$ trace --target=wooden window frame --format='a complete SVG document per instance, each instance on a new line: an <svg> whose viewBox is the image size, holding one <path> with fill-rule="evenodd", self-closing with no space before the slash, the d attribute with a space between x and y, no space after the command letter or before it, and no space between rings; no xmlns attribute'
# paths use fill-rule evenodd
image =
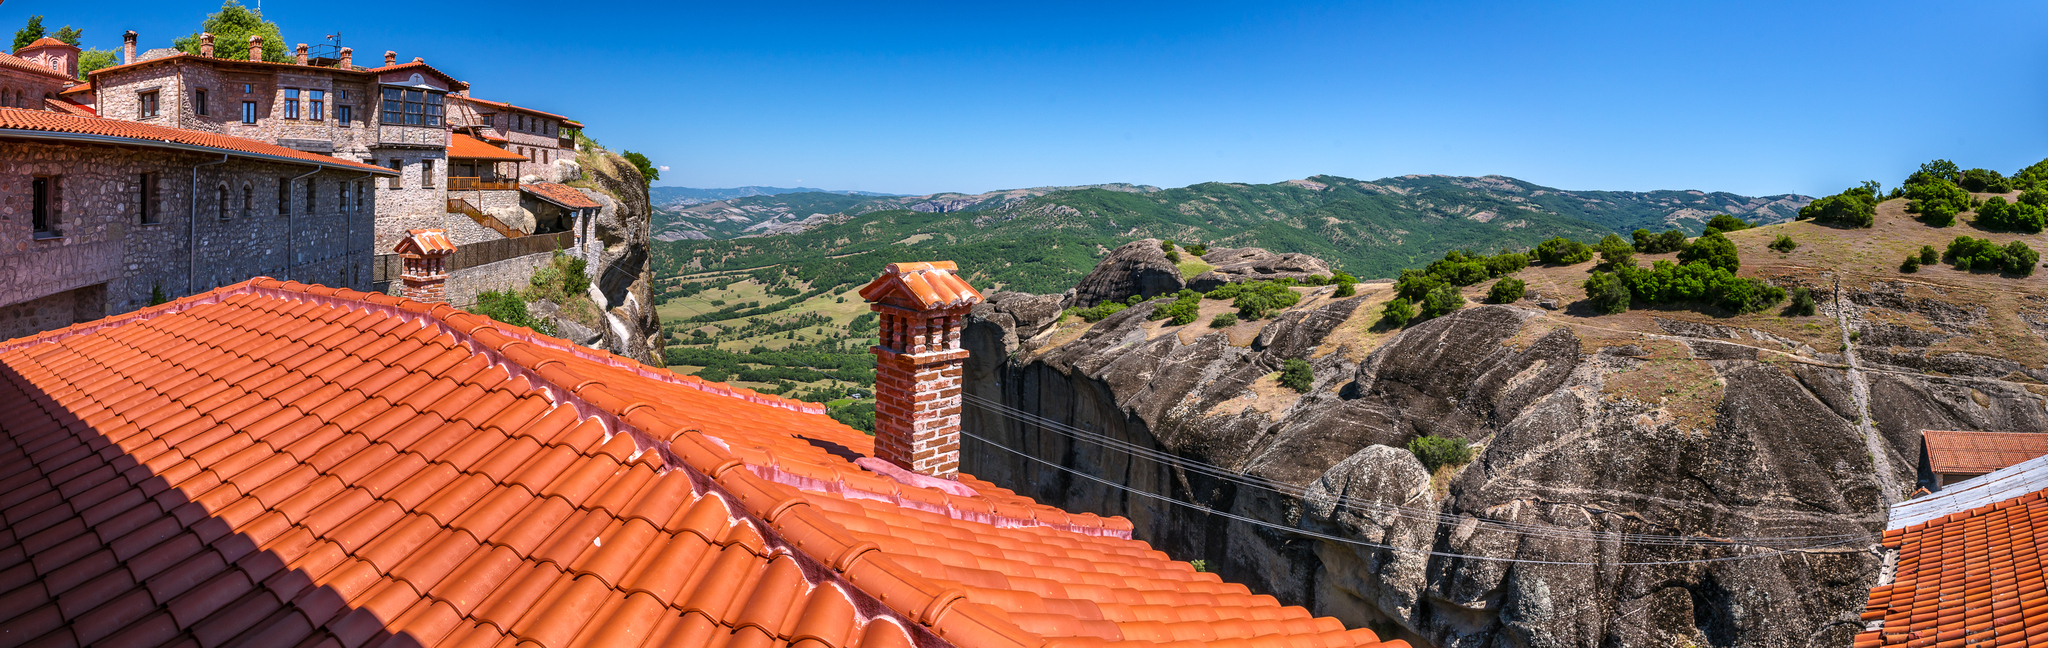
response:
<svg viewBox="0 0 2048 648"><path fill-rule="evenodd" d="M138 119L152 119L161 116L160 96L158 89L151 89L138 92Z"/></svg>
<svg viewBox="0 0 2048 648"><path fill-rule="evenodd" d="M158 176L154 173L143 173L138 176L137 210L138 222L143 225L159 224L161 220L161 215L158 203Z"/></svg>
<svg viewBox="0 0 2048 648"><path fill-rule="evenodd" d="M194 110L196 115L201 116L209 116L209 94L207 88L195 88L194 95Z"/></svg>

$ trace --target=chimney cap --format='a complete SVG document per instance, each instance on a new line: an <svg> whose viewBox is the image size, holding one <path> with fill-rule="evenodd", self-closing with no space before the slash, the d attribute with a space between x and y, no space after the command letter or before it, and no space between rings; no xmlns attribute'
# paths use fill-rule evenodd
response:
<svg viewBox="0 0 2048 648"><path fill-rule="evenodd" d="M981 294L957 274L957 265L951 261L903 262L889 264L881 276L858 292L864 299L871 302L893 302L920 310L948 309L975 305L983 302Z"/></svg>
<svg viewBox="0 0 2048 648"><path fill-rule="evenodd" d="M443 229L410 229L407 237L399 241L393 249L395 253L411 256L431 257L444 256L453 252L457 249Z"/></svg>

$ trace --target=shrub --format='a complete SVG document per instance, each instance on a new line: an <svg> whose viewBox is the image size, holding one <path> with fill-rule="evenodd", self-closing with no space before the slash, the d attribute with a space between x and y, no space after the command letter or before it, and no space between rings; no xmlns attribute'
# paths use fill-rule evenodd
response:
<svg viewBox="0 0 2048 648"><path fill-rule="evenodd" d="M1170 240L1162 240L1160 244L1162 252L1172 252L1176 249L1174 243Z"/></svg>
<svg viewBox="0 0 2048 648"><path fill-rule="evenodd" d="M2007 258L2006 271L2010 273L2025 276L2031 276L2035 268L2039 266L2040 254L2033 250L2022 241L2013 241L2006 246L2004 250Z"/></svg>
<svg viewBox="0 0 2048 648"><path fill-rule="evenodd" d="M1631 299L1630 292L1619 275L1606 272L1594 272L1583 284L1587 296L1597 310L1606 314L1616 314L1624 312L1628 309ZM1661 262L1659 266L1667 265Z"/></svg>
<svg viewBox="0 0 2048 648"><path fill-rule="evenodd" d="M1811 290L1805 287L1799 287L1792 291L1790 304L1784 314L1791 316L1809 316L1816 313L1816 303Z"/></svg>
<svg viewBox="0 0 2048 648"><path fill-rule="evenodd" d="M1189 254L1198 258L1206 255L1208 251L1205 244L1195 244L1193 245L1184 245L1183 247Z"/></svg>
<svg viewBox="0 0 2048 648"><path fill-rule="evenodd" d="M1288 359L1283 364L1283 370L1278 381L1281 385L1291 388L1298 392L1305 393L1313 387L1314 379L1312 368L1307 362L1299 359Z"/></svg>
<svg viewBox="0 0 2048 648"><path fill-rule="evenodd" d="M2039 262L2039 254L2021 241L2015 241L2002 247L1987 239L1978 239L1967 236L1959 236L1949 245L1946 256L1950 259L1956 269L1977 272L2001 272L2023 276L2030 276Z"/></svg>
<svg viewBox="0 0 2048 648"><path fill-rule="evenodd" d="M1919 260L1923 265L1937 263L1940 259L1940 254L1938 250L1930 245L1923 245L1919 253Z"/></svg>
<svg viewBox="0 0 2048 648"><path fill-rule="evenodd" d="M1972 201L1970 195L1960 187L1946 180L1934 179L1908 185L1905 195L1910 201L1907 207L1908 212L1921 214L1923 222L1938 227L1951 225L1956 214L1970 210Z"/></svg>
<svg viewBox="0 0 2048 648"><path fill-rule="evenodd" d="M1425 469L1433 473L1446 466L1461 466L1471 461L1474 453L1465 439L1454 437L1442 437L1427 435L1411 440L1407 445L1407 449L1416 456Z"/></svg>
<svg viewBox="0 0 2048 648"><path fill-rule="evenodd" d="M1526 254L1510 252L1504 252L1488 258L1486 262L1491 275L1496 277L1517 272L1527 267L1529 263L1529 258Z"/></svg>
<svg viewBox="0 0 2048 648"><path fill-rule="evenodd" d="M1903 273L1917 273L1922 264L1919 257L1915 256L1908 256L1899 268Z"/></svg>
<svg viewBox="0 0 2048 648"><path fill-rule="evenodd" d="M1773 250L1783 253L1788 253L1794 250L1798 247L1798 243L1788 236L1790 235L1780 234L1768 247Z"/></svg>
<svg viewBox="0 0 2048 648"><path fill-rule="evenodd" d="M2025 202L2015 202L2009 203L2002 197L1990 197L1978 210L1977 224L1988 228L2036 233L2041 232L2048 223L2048 209Z"/></svg>
<svg viewBox="0 0 2048 648"><path fill-rule="evenodd" d="M1397 328L1405 326L1415 316L1414 307L1408 299L1398 297L1386 303L1382 310L1380 324L1390 328Z"/></svg>
<svg viewBox="0 0 2048 648"><path fill-rule="evenodd" d="M1169 262L1177 265L1181 262L1181 258L1177 251L1170 251L1165 254L1165 257Z"/></svg>
<svg viewBox="0 0 2048 648"><path fill-rule="evenodd" d="M1918 171L1909 176L1905 182L1909 189L1913 185L1939 181L1953 183L1961 179L1962 174L1959 168L1953 162L1943 159L1937 159L1921 165Z"/></svg>
<svg viewBox="0 0 2048 648"><path fill-rule="evenodd" d="M1604 264L1611 268L1633 265L1634 246L1617 235L1610 234L1605 237L1595 246Z"/></svg>
<svg viewBox="0 0 2048 648"><path fill-rule="evenodd" d="M1175 301L1164 307L1156 309L1148 318L1152 320L1170 319L1169 325L1177 326L1192 323L1197 319L1202 295L1192 290L1184 289L1174 295Z"/></svg>
<svg viewBox="0 0 2048 648"><path fill-rule="evenodd" d="M1300 301L1300 295L1289 288L1289 282L1266 281L1241 284L1247 286L1234 297L1233 305L1237 310L1237 315L1240 319L1253 320L1262 319L1272 312L1292 306Z"/></svg>
<svg viewBox="0 0 2048 648"><path fill-rule="evenodd" d="M1543 263L1557 265L1570 265L1584 262L1593 258L1594 252L1592 248L1582 243L1559 236L1551 238L1539 244L1535 250L1536 259Z"/></svg>
<svg viewBox="0 0 2048 648"><path fill-rule="evenodd" d="M1225 328L1237 325L1238 319L1234 313L1220 313L1212 319L1209 326L1213 328Z"/></svg>
<svg viewBox="0 0 2048 648"><path fill-rule="evenodd" d="M2021 170L2012 176L2014 187L2023 190L2031 190L2044 186L2044 181L2048 181L2048 160L2044 160Z"/></svg>
<svg viewBox="0 0 2048 648"><path fill-rule="evenodd" d="M1974 168L1963 172L1956 181L1957 185L1970 192L1991 193L2006 193L2012 191L2014 184L2014 180L2004 177L1997 171L1979 168Z"/></svg>
<svg viewBox="0 0 2048 648"><path fill-rule="evenodd" d="M1720 214L1711 218L1707 223L1706 227L1725 233L1753 228L1755 225L1728 214Z"/></svg>
<svg viewBox="0 0 2048 648"><path fill-rule="evenodd" d="M1862 186L1846 190L1838 194L1819 199L1800 209L1798 220L1813 220L1819 223L1858 228L1866 228L1874 226L1875 206L1879 201L1876 194L1878 184L1866 181Z"/></svg>
<svg viewBox="0 0 2048 648"><path fill-rule="evenodd" d="M1344 272L1339 271L1332 276L1330 281L1337 286L1334 292L1334 297L1350 297L1356 294L1355 284L1356 278Z"/></svg>
<svg viewBox="0 0 2048 648"><path fill-rule="evenodd" d="M1511 303L1521 300L1525 294L1526 288L1526 283L1520 279L1510 278L1503 278L1494 284L1489 290L1488 296L1490 301L1501 304Z"/></svg>
<svg viewBox="0 0 2048 648"><path fill-rule="evenodd" d="M1701 236L1679 253L1680 263L1689 264L1695 262L1700 262L1732 272L1738 271L1740 266L1739 255L1733 243L1724 236L1717 233Z"/></svg>
<svg viewBox="0 0 2048 648"><path fill-rule="evenodd" d="M1669 230L1662 233L1652 233L1646 229L1638 229L1633 232L1633 245L1638 252L1649 254L1657 254L1674 252L1683 248L1686 238L1683 232L1675 229Z"/></svg>
<svg viewBox="0 0 2048 648"><path fill-rule="evenodd" d="M1663 261L1648 269L1640 268L1624 269L1620 276L1629 295L1634 302L1657 303L1709 302L1728 310L1742 313L1759 311L1783 301L1786 293L1783 289L1754 280L1738 277L1731 271L1702 262L1676 265Z"/></svg>
<svg viewBox="0 0 2048 648"><path fill-rule="evenodd" d="M1433 289L1426 294L1420 304L1420 314L1423 319L1429 319L1445 315L1462 307L1465 301L1462 295L1456 288L1448 286L1440 286Z"/></svg>
<svg viewBox="0 0 2048 648"><path fill-rule="evenodd" d="M547 335L555 335L552 324L532 317L526 309L526 301L515 292L505 291L487 291L477 295L477 303L474 312L506 324L525 327Z"/></svg>
<svg viewBox="0 0 2048 648"><path fill-rule="evenodd" d="M1127 309L1129 306L1123 302L1105 301L1093 307L1075 310L1075 314L1087 322L1097 322L1109 316Z"/></svg>

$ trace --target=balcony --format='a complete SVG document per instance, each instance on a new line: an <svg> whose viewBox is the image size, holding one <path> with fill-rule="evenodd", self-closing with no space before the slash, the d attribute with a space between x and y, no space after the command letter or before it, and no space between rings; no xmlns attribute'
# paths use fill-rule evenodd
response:
<svg viewBox="0 0 2048 648"><path fill-rule="evenodd" d="M448 190L453 191L488 190L518 190L518 184L516 180L487 180L477 177L449 176L448 181Z"/></svg>

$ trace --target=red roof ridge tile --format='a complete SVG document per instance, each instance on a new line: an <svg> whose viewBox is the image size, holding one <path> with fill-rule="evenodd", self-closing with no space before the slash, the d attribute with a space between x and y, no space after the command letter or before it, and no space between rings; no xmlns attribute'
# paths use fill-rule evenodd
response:
<svg viewBox="0 0 2048 648"><path fill-rule="evenodd" d="M297 164L313 164L368 171L387 176L397 175L391 169L312 153L308 153L261 142L214 133L171 128L92 116L15 108L0 108L0 135L19 137L46 137L67 135L94 139L87 140L100 143L204 150L211 154L241 155Z"/></svg>
<svg viewBox="0 0 2048 648"><path fill-rule="evenodd" d="M504 109L515 110L562 120L569 121L567 117L530 108L519 106L505 102L500 102L478 98L471 96L462 96L461 100L498 107Z"/></svg>
<svg viewBox="0 0 2048 648"><path fill-rule="evenodd" d="M566 185L548 182L521 183L520 189L542 199L556 204L567 209L595 209L603 206L575 189Z"/></svg>

